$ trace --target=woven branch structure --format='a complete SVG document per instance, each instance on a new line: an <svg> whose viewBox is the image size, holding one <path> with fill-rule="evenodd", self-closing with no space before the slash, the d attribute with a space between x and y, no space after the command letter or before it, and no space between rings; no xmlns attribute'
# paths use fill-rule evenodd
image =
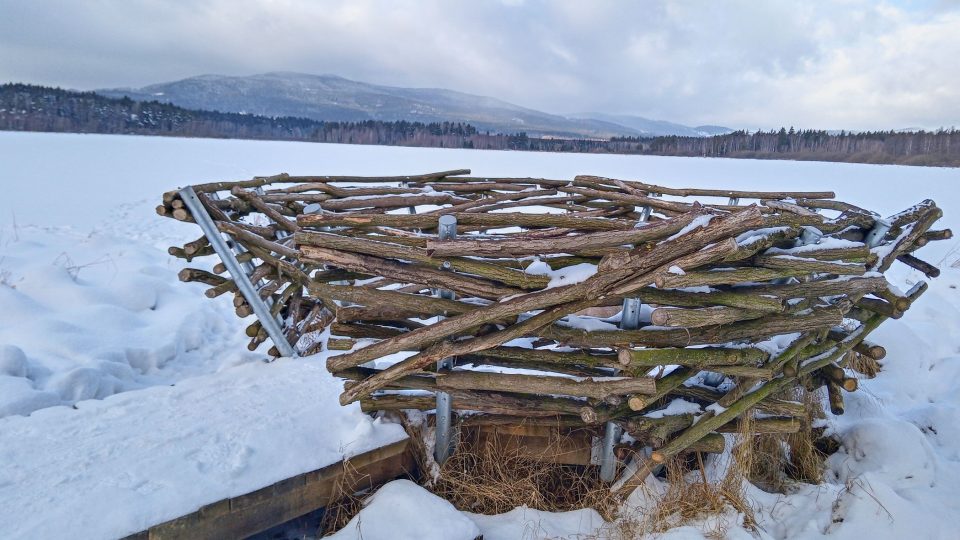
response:
<svg viewBox="0 0 960 540"><path fill-rule="evenodd" d="M620 480L619 487L626 494L658 463L683 452L723 450L722 436L750 416L754 431L796 432L803 407L784 398L795 386L826 387L832 412L843 413L843 393L857 390L854 368L883 359L884 348L865 339L885 318L899 318L926 288L925 281L904 293L891 286L882 274L897 260L935 278L939 270L912 254L920 246L952 236L949 230L931 229L943 212L929 199L886 219L825 192L760 192L674 188L585 175L569 180L530 178L476 178L460 170L399 177L276 176L192 186L219 231L231 240L256 287L299 355L310 355L327 347L345 352L327 357L327 369L346 380L340 402L359 402L364 411L436 408L435 392L445 393L465 423L597 426L613 421L654 451L650 459ZM232 292L239 317L251 315L251 304L220 262L211 271L184 269L181 280L207 283L209 298ZM178 192L168 192L156 212L181 221L195 221ZM186 260L215 254L206 236L169 252ZM679 398L701 407L703 414L652 414ZM247 326L251 351L269 338L261 320ZM440 239L438 233L442 216L455 217L456 238ZM452 359L452 369L438 369L438 361Z"/></svg>

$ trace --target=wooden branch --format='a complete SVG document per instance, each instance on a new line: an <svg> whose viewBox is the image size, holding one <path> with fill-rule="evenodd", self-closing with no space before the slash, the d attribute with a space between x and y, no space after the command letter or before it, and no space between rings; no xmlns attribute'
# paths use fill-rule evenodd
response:
<svg viewBox="0 0 960 540"><path fill-rule="evenodd" d="M466 199L447 193L438 193L429 195L405 195L369 197L355 197L339 199L331 199L320 202L321 208L328 210L334 210L338 211L365 208L401 208L422 205L437 205L466 202Z"/></svg>
<svg viewBox="0 0 960 540"><path fill-rule="evenodd" d="M611 396L634 394L651 394L655 392L654 380L650 378L623 378L585 379L581 380L559 377L532 375L506 374L471 371L455 371L437 375L437 385L442 389L479 390L528 394L553 395L562 395L603 400Z"/></svg>
<svg viewBox="0 0 960 540"><path fill-rule="evenodd" d="M807 217L825 219L815 212L801 206L794 204L776 200L769 200L765 199L761 201L763 205L773 209L792 213Z"/></svg>
<svg viewBox="0 0 960 540"><path fill-rule="evenodd" d="M654 325L672 327L698 327L730 323L762 317L765 313L761 311L756 311L719 306L715 307L688 309L668 307L658 308L651 313L651 321Z"/></svg>
<svg viewBox="0 0 960 540"><path fill-rule="evenodd" d="M754 258L754 264L765 268L795 271L805 273L829 273L841 275L863 275L866 271L866 267L863 263L849 262L837 262L823 261L811 258L804 258L788 255L765 255Z"/></svg>
<svg viewBox="0 0 960 540"><path fill-rule="evenodd" d="M530 255L560 253L578 253L586 250L659 240L675 234L699 216L699 213L691 212L674 219L651 223L645 226L628 230L600 232L552 239L534 240L505 240L481 241L465 239L442 241L427 241L427 251L432 257L462 256L512 257Z"/></svg>
<svg viewBox="0 0 960 540"><path fill-rule="evenodd" d="M677 258L695 252L705 246L755 225L759 219L759 212L748 210L724 219L716 219L710 225L686 236L685 241L662 244L652 250L643 261L616 271L596 275L580 283L532 293L494 304L456 317L452 317L431 326L410 332L404 336L377 344L346 355L331 358L328 362L328 369L335 371L360 364L375 358L403 350L417 350L461 329L472 327L539 309L543 309L565 303L575 303L576 311L591 304L608 288L626 278L649 269L653 269L667 262L673 263ZM558 318L568 313L561 310L553 314ZM494 343L481 349L496 346L501 343Z"/></svg>
<svg viewBox="0 0 960 540"><path fill-rule="evenodd" d="M834 296L844 294L854 295L873 294L887 289L889 285L884 277L860 277L847 279L832 279L786 284L771 284L744 286L735 287L736 292L749 292L757 294L769 294L784 300L796 298L821 297Z"/></svg>
<svg viewBox="0 0 960 540"><path fill-rule="evenodd" d="M840 389L842 388L837 383L831 380L827 380L826 385L828 392L828 400L831 413L835 415L842 415L844 412L844 400Z"/></svg>
<svg viewBox="0 0 960 540"><path fill-rule="evenodd" d="M899 261L921 272L928 278L935 278L939 276L941 272L939 268L908 253L904 253L895 258Z"/></svg>
<svg viewBox="0 0 960 540"><path fill-rule="evenodd" d="M597 330L589 332L577 329L555 325L540 332L541 336L570 346L587 347L610 347L636 345L651 347L683 347L695 345L721 344L743 339L758 340L777 335L827 328L841 324L845 310L829 307L814 308L809 314L779 314L730 324L703 327L694 332L690 332L684 329Z"/></svg>
<svg viewBox="0 0 960 540"><path fill-rule="evenodd" d="M716 347L698 348L631 349L620 349L618 353L618 359L621 366L632 371L638 368L649 368L664 365L681 365L693 367L718 366L751 365L756 366L768 360L769 354L763 350L753 347L738 348Z"/></svg>
<svg viewBox="0 0 960 540"><path fill-rule="evenodd" d="M861 298L855 305L861 309L865 309L874 313L882 314L889 318L900 319L904 312L896 308L896 306L886 301L872 298Z"/></svg>
<svg viewBox="0 0 960 540"><path fill-rule="evenodd" d="M513 201L520 199L557 195L557 189L545 189L543 190L534 190L511 193L494 193L469 202L457 204L453 206L427 212L427 214L443 214L465 212L484 212L489 211L492 207L501 203Z"/></svg>
<svg viewBox="0 0 960 540"><path fill-rule="evenodd" d="M615 219L573 216L557 214L498 213L493 214L475 213L451 213L457 218L458 226L496 228L515 227L558 227L582 230L629 230L635 226L635 222ZM436 227L438 215L432 214L384 214L345 213L341 214L313 214L299 215L297 220L300 227L325 227L338 226L363 227L377 227L384 226L391 227L428 229Z"/></svg>
<svg viewBox="0 0 960 540"><path fill-rule="evenodd" d="M450 258L439 261L429 256L425 250L367 239L348 237L336 234L315 232L302 232L295 235L295 240L298 245L328 248L373 256L410 261L447 268L451 270L475 275L525 289L543 289L550 281L550 277L529 274L507 268L502 265L464 258Z"/></svg>
<svg viewBox="0 0 960 540"><path fill-rule="evenodd" d="M545 350L503 346L490 348L476 352L472 355L481 360L492 359L506 361L526 362L536 364L554 366L558 368L562 366L584 366L592 368L617 368L621 367L616 355L610 354L596 354L583 351L563 351Z"/></svg>
<svg viewBox="0 0 960 540"><path fill-rule="evenodd" d="M222 284L227 281L224 277L199 269L185 268L178 273L179 280L183 282L197 282L206 284L212 286L217 286Z"/></svg>
<svg viewBox="0 0 960 540"><path fill-rule="evenodd" d="M884 359L886 355L886 349L879 345L878 345L865 340L856 345L853 350L876 361Z"/></svg>
<svg viewBox="0 0 960 540"><path fill-rule="evenodd" d="M619 422L624 428L626 432L639 441L647 442L654 446L661 446L675 433L692 425L694 416L690 414L681 414L656 418L640 417L633 417ZM787 417L772 417L751 419L749 426L750 432L754 434L786 434L799 432L802 423L798 417ZM743 430L742 421L736 420L720 427L716 430L721 433L739 433Z"/></svg>
<svg viewBox="0 0 960 540"><path fill-rule="evenodd" d="M922 237L926 242L952 239L952 231L949 229L945 229L941 230L934 230L925 232Z"/></svg>
<svg viewBox="0 0 960 540"><path fill-rule="evenodd" d="M885 272L899 256L910 251L911 248L918 238L922 237L943 214L942 210L934 205L931 205L923 210L919 215L917 221L904 227L902 233L893 241L893 245L872 269L881 272Z"/></svg>
<svg viewBox="0 0 960 540"><path fill-rule="evenodd" d="M574 301L558 306L556 301L563 288L556 288L546 292L558 291L551 298L551 308L493 334L455 343L449 342L438 343L366 380L362 386L344 392L340 397L341 403L345 404L375 390L392 379L435 362L443 358L467 354L495 347L513 339L524 336L557 320L566 314L589 307L594 301L595 293L586 293L586 299L576 300L579 296L573 296ZM720 259L736 247L735 242L730 238L728 243L718 242L709 247L681 257L673 262L679 264L699 264ZM750 212L744 212L717 224L716 228L702 232L697 238L710 237L735 224L752 219ZM406 335L366 348L375 349L387 342L394 346L420 331L428 335L430 330L447 324L456 319L448 319L433 326L413 331ZM516 305L511 306L509 301L458 317L459 323L485 311L489 314L505 308L515 309ZM565 294L583 287L589 291L598 285L592 278L580 284L568 286ZM356 362L357 357L363 358L362 350L328 361L328 369L332 360ZM664 265L649 274L642 286L649 285L656 275L667 270ZM600 283L615 285L610 279L616 277L617 273L608 273ZM543 293L532 293L514 300L518 303L536 297ZM690 243L684 243L681 249L688 250L698 242L692 238ZM648 264L655 261L655 256Z"/></svg>
<svg viewBox="0 0 960 540"><path fill-rule="evenodd" d="M751 191L721 190L690 188L673 188L644 183L637 181L625 181L625 183L641 191L648 193L686 197L691 196L706 196L728 198L743 198L775 200L792 198L821 199L831 199L835 197L834 192L773 192ZM579 175L574 180L592 180L597 182L611 184L616 182L612 179L595 176Z"/></svg>
<svg viewBox="0 0 960 540"><path fill-rule="evenodd" d="M407 264L365 255L304 245L300 249L300 260L315 264L330 264L347 270L388 276L399 281L422 284L430 287L452 290L462 295L487 299L499 299L521 293L521 290L497 284L488 280L446 272L418 264Z"/></svg>
<svg viewBox="0 0 960 540"><path fill-rule="evenodd" d="M858 387L858 380L847 376L843 369L835 364L831 363L826 365L819 370L819 373L828 380L836 384L845 391L851 392L856 391Z"/></svg>
<svg viewBox="0 0 960 540"><path fill-rule="evenodd" d="M574 399L539 396L535 397L503 393L466 391L449 389L446 393L451 397L451 406L460 411L475 411L490 414L539 418L547 418L559 415L575 416L584 402ZM413 409L432 410L436 405L436 398L432 396L419 396L388 394L361 398L361 410L368 412L379 410Z"/></svg>
<svg viewBox="0 0 960 540"><path fill-rule="evenodd" d="M639 298L643 303L658 305L692 308L697 308L715 305L754 311L759 311L773 313L783 311L784 307L783 300L773 295L756 293L745 290L728 291L714 290L707 292L693 292L654 288L647 288L635 289L630 295ZM612 298L613 304L621 304L622 297Z"/></svg>
<svg viewBox="0 0 960 540"><path fill-rule="evenodd" d="M668 274L661 276L657 283L657 288L675 288L694 287L715 285L748 283L753 282L763 282L772 280L807 275L808 271L804 269L774 269L746 267L748 268L720 269L689 272L682 274Z"/></svg>
<svg viewBox="0 0 960 540"><path fill-rule="evenodd" d="M292 222L266 203L254 193L235 186L231 190L231 194L247 202L257 210L265 215L281 228L289 232L293 233L298 230L296 223Z"/></svg>

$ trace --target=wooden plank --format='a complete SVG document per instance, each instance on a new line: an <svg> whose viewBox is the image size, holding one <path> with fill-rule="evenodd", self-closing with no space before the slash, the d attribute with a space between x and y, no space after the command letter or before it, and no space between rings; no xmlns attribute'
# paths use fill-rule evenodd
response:
<svg viewBox="0 0 960 540"><path fill-rule="evenodd" d="M156 525L126 538L141 540L160 540L178 538L204 539L245 538L328 505L338 499L345 493L354 493L371 488L390 479L406 475L414 471L416 464L408 438L314 471L298 475L243 495L205 505L193 513Z"/></svg>
<svg viewBox="0 0 960 540"><path fill-rule="evenodd" d="M500 452L509 455L518 455L529 459L548 463L578 465L590 465L594 434L586 429L562 430L545 426L524 426L495 425L491 426L480 426L465 429L476 430L475 435L479 444L495 444Z"/></svg>

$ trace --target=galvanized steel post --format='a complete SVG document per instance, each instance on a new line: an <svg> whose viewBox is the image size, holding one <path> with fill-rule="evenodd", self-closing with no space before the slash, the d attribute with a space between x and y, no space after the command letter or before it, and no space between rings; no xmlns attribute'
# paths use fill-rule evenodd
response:
<svg viewBox="0 0 960 540"><path fill-rule="evenodd" d="M615 452L615 447L622 437L622 430L618 424L608 421L605 426L600 458L600 480L606 482L614 482L617 462ZM633 330L639 328L641 303L638 298L624 298L620 324L620 328L624 330Z"/></svg>
<svg viewBox="0 0 960 540"><path fill-rule="evenodd" d="M450 456L452 441L452 412L450 396L444 392L436 392L436 429L434 455L436 462L441 464ZM454 215L442 215L439 219L438 231L440 240L451 240L456 237L457 221ZM453 358L446 358L437 362L437 371L451 370L453 366ZM454 295L453 291L445 290L439 290L435 293L442 298L453 299ZM444 268L449 267L449 263L443 263Z"/></svg>

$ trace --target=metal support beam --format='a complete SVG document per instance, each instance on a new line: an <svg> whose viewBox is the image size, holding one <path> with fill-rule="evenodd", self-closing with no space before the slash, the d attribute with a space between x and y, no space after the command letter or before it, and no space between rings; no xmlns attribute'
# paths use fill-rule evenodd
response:
<svg viewBox="0 0 960 540"><path fill-rule="evenodd" d="M268 306L260 297L250 279L223 236L219 231L192 187L188 186L179 191L180 196L216 253L220 257L244 298L251 307L263 327L281 355L287 357L297 357L296 352L286 339L277 319L273 317Z"/></svg>
<svg viewBox="0 0 960 540"><path fill-rule="evenodd" d="M617 459L614 451L622 436L622 428L614 422L607 422L605 426L600 458L600 480L608 483L614 481L617 467ZM639 298L624 298L620 324L620 328L624 330L633 330L639 328L641 304Z"/></svg>
<svg viewBox="0 0 960 540"><path fill-rule="evenodd" d="M452 411L450 395L444 392L436 392L436 417L434 457L438 464L443 464L452 452ZM451 240L456 238L457 222L456 217L452 215L444 215L439 218L439 240ZM446 358L437 362L437 372L448 371L453 367L453 358ZM434 293L441 298L454 299L454 291L444 290L438 290ZM442 267L446 268L450 266L448 262L444 262Z"/></svg>

